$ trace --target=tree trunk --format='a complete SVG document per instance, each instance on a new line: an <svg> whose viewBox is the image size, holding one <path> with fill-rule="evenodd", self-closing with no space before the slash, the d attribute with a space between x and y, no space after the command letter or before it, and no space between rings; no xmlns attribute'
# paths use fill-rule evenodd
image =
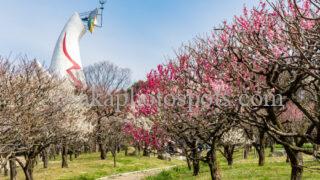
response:
<svg viewBox="0 0 320 180"><path fill-rule="evenodd" d="M98 143L94 143L91 148L92 150L92 152L99 152L99 147Z"/></svg>
<svg viewBox="0 0 320 180"><path fill-rule="evenodd" d="M140 156L141 150L141 148L139 144L137 147L138 152L138 156Z"/></svg>
<svg viewBox="0 0 320 180"><path fill-rule="evenodd" d="M270 146L270 150L271 156L274 152L274 143L271 143Z"/></svg>
<svg viewBox="0 0 320 180"><path fill-rule="evenodd" d="M68 168L68 161L67 163L68 159L67 161L68 157L68 148L66 143L65 141L62 145L62 168Z"/></svg>
<svg viewBox="0 0 320 180"><path fill-rule="evenodd" d="M102 133L103 135L102 128L102 116L98 118L97 125L97 141L99 148L100 154L100 158L101 160L105 160L107 158L106 145L104 140L106 139L102 138Z"/></svg>
<svg viewBox="0 0 320 180"><path fill-rule="evenodd" d="M184 151L182 151L186 159L188 169L191 170L192 168L191 169L190 156L189 155L186 147L182 147L182 150Z"/></svg>
<svg viewBox="0 0 320 180"><path fill-rule="evenodd" d="M295 151L287 147L285 147L285 149L287 153L288 157L290 161L292 170L291 171L291 180L302 180L303 170L303 156L301 152Z"/></svg>
<svg viewBox="0 0 320 180"><path fill-rule="evenodd" d="M53 160L51 159L55 160L56 154L56 150L55 146L51 147L50 146L50 150L49 155L50 153L49 157L51 160Z"/></svg>
<svg viewBox="0 0 320 180"><path fill-rule="evenodd" d="M233 155L235 146L233 145L228 145L224 146L224 154L228 163L229 167L230 166L233 164Z"/></svg>
<svg viewBox="0 0 320 180"><path fill-rule="evenodd" d="M199 161L198 159L194 159L192 162L193 166L193 176L198 176L200 170L200 166Z"/></svg>
<svg viewBox="0 0 320 180"><path fill-rule="evenodd" d="M115 168L116 166L116 150L113 154L112 152L113 158L113 162Z"/></svg>
<svg viewBox="0 0 320 180"><path fill-rule="evenodd" d="M14 156L9 160L10 170L10 180L16 180L17 170L16 171L16 166L15 157Z"/></svg>
<svg viewBox="0 0 320 180"><path fill-rule="evenodd" d="M186 160L188 168L189 170L193 169L191 167L190 159L188 155L186 155Z"/></svg>
<svg viewBox="0 0 320 180"><path fill-rule="evenodd" d="M61 150L61 148L57 146L54 146L55 151L54 149L54 151L57 157L58 155L59 157Z"/></svg>
<svg viewBox="0 0 320 180"><path fill-rule="evenodd" d="M211 179L214 180L220 180L221 178L220 171L218 165L217 157L216 152L216 148L214 142L207 154L207 159L210 171Z"/></svg>
<svg viewBox="0 0 320 180"><path fill-rule="evenodd" d="M258 163L259 166L263 166L265 162L265 151L264 147L259 146L261 147L256 148L258 155L259 160Z"/></svg>
<svg viewBox="0 0 320 180"><path fill-rule="evenodd" d="M45 148L42 152L42 158L43 164L43 168L48 168L48 163L49 159L48 154L48 150L46 149Z"/></svg>
<svg viewBox="0 0 320 180"><path fill-rule="evenodd" d="M100 158L101 160L105 160L107 157L106 147L105 144L101 143L99 143Z"/></svg>
<svg viewBox="0 0 320 180"><path fill-rule="evenodd" d="M133 155L136 156L138 156L138 150L136 145L134 148L134 150Z"/></svg>
<svg viewBox="0 0 320 180"><path fill-rule="evenodd" d="M243 154L243 158L246 159L248 158L249 152L249 146L247 145L244 146Z"/></svg>
<svg viewBox="0 0 320 180"><path fill-rule="evenodd" d="M313 146L314 156L316 157L318 155L319 149L319 145L314 144Z"/></svg>
<svg viewBox="0 0 320 180"><path fill-rule="evenodd" d="M84 149L84 153L88 153L89 151L89 144L85 143L83 145Z"/></svg>
<svg viewBox="0 0 320 180"><path fill-rule="evenodd" d="M296 166L292 166L291 176L291 180L302 180L303 168L301 167Z"/></svg>
<svg viewBox="0 0 320 180"><path fill-rule="evenodd" d="M24 168L23 168L25 175L26 180L31 180L35 179L33 177L33 170L35 162L35 159L31 157L28 157L27 161L26 159L26 164Z"/></svg>
<svg viewBox="0 0 320 180"><path fill-rule="evenodd" d="M197 176L198 175L200 170L199 155L198 148L198 144L196 140L194 140L192 144L192 156L193 172L193 176Z"/></svg>
<svg viewBox="0 0 320 180"><path fill-rule="evenodd" d="M24 169L25 179L28 180L33 180L33 176L31 172L27 169Z"/></svg>
<svg viewBox="0 0 320 180"><path fill-rule="evenodd" d="M4 170L4 176L8 176L8 173L9 171L7 167L7 164L5 164L3 168Z"/></svg>
<svg viewBox="0 0 320 180"><path fill-rule="evenodd" d="M259 133L259 144L254 145L257 151L259 160L258 163L259 166L263 166L265 162L265 144L266 142L265 131L260 130Z"/></svg>
<svg viewBox="0 0 320 180"><path fill-rule="evenodd" d="M124 152L125 156L128 156L128 146L125 146L124 148Z"/></svg>
<svg viewBox="0 0 320 180"><path fill-rule="evenodd" d="M148 147L144 147L143 152L143 156L150 157L150 153Z"/></svg>

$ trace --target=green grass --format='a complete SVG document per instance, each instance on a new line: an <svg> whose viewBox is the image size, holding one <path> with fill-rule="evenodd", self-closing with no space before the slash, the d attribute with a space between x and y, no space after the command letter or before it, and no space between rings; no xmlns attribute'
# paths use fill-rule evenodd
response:
<svg viewBox="0 0 320 180"><path fill-rule="evenodd" d="M100 160L98 152L91 154L81 154L77 159L73 159L73 161L69 162L69 168L61 169L61 158L59 157L54 161L50 161L47 169L42 168L42 163L39 163L35 168L34 172L34 176L35 180L93 180L102 177L120 173L127 172L149 169L154 168L160 168L175 165L182 165L184 162L178 160L166 161L160 160L155 157L144 157L126 156L122 153L119 154L117 158L117 166L115 169L113 166L113 160L111 155L108 155L108 160ZM22 171L19 167L18 172L18 180L23 180L24 176ZM4 177L0 174L0 180L8 180L8 177Z"/></svg>
<svg viewBox="0 0 320 180"><path fill-rule="evenodd" d="M234 163L232 167L228 166L224 158L219 154L219 166L223 180L228 180L241 179L246 180L250 179L259 180L274 180L272 179L281 180L285 180L290 179L290 175L291 169L290 164L285 162L286 158L284 157L266 157L266 161L265 166L259 167L257 164L258 160L252 152L248 159L244 160L242 157L242 150L235 153L234 159ZM178 179L189 180L203 180L210 179L209 169L208 169L207 165L202 163L199 176L195 177L192 176L192 171L189 171L186 165L179 166L174 168L170 170L164 171L155 176L151 176L146 178L148 180L174 180ZM305 166L309 168L304 169L303 179L313 180L320 179L320 171L311 168L320 168L320 163L317 161L313 161L312 157L308 156L304 157Z"/></svg>
<svg viewBox="0 0 320 180"><path fill-rule="evenodd" d="M192 180L199 179L203 180L210 179L209 170L206 164L201 163L201 169L199 177L192 177L192 172L187 169L185 162L177 160L167 161L160 160L155 157L144 157L124 156L123 152L118 155L116 168L113 167L113 163L110 153L107 160L100 160L98 152L91 154L81 154L79 158L75 159L71 162L69 160L69 168L61 169L61 157L57 157L56 161L50 161L47 169L42 168L42 163L40 163L35 167L34 174L35 180L93 180L102 177L120 173L156 168L160 168L175 165L179 166L167 171L164 171L157 175L152 177L148 177L147 180L170 180L181 179ZM242 180L253 179L263 180L272 179L289 179L291 169L289 164L285 162L285 157L270 157L266 157L266 162L264 167L259 167L257 164L258 159L252 150L248 159L244 160L242 157L242 150L238 150L234 156L234 163L232 167L228 166L224 158L218 153L219 165L223 179L229 180L238 179ZM320 179L320 171L311 168L320 168L320 164L318 161L314 161L311 156L305 156L304 161L307 168L305 168L303 179ZM20 168L18 170L18 180L23 180L24 176ZM0 174L0 180L8 180L8 177L4 177ZM269 153L267 149L266 154L268 156Z"/></svg>
<svg viewBox="0 0 320 180"><path fill-rule="evenodd" d="M308 148L312 149L313 147L314 146L310 143L305 143L303 146L303 148ZM283 149L283 145L279 144L275 144L275 148L278 149Z"/></svg>

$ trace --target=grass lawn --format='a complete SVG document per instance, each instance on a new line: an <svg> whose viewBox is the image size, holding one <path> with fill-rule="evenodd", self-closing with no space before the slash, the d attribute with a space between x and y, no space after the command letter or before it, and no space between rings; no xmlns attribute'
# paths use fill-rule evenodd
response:
<svg viewBox="0 0 320 180"><path fill-rule="evenodd" d="M35 168L34 172L34 176L35 180L57 180L55 179L64 180L93 180L97 178L125 172L135 171L148 169L155 168L159 168L174 165L181 165L185 162L177 160L167 161L160 160L153 156L149 157L142 157L126 156L122 153L118 154L117 161L117 167L114 169L113 164L112 155L108 154L108 160L99 160L99 153L94 153L92 154L81 154L77 159L73 159L73 161L69 162L69 168L61 169L61 160L59 156L55 161L50 161L47 169L42 168L42 163L39 163ZM25 179L22 171L19 167L18 172L18 180L22 180ZM10 177L3 177L1 173L0 178L1 180L5 179L6 180Z"/></svg>
<svg viewBox="0 0 320 180"><path fill-rule="evenodd" d="M277 180L286 180L290 179L290 175L291 169L290 164L285 162L286 158L284 157L266 157L266 161L265 166L261 167L257 165L258 160L252 152L248 159L244 160L242 157L242 150L235 153L234 159L234 163L232 167L228 166L224 158L218 152L219 158L219 166L221 171L222 179L225 180L236 180L241 179L246 180L250 179L259 180L270 180L268 179ZM164 171L159 174L158 175L146 178L148 180L166 180L175 179L191 180L196 179L203 180L210 179L209 168L203 163L200 170L201 174L197 177L192 177L192 172L187 169L186 165L179 166L167 171ZM303 179L314 180L320 180L320 169L316 170L311 168L320 168L320 161L313 161L311 156L305 156L304 159L305 166L309 168L304 169ZM266 150L266 155L270 154Z"/></svg>

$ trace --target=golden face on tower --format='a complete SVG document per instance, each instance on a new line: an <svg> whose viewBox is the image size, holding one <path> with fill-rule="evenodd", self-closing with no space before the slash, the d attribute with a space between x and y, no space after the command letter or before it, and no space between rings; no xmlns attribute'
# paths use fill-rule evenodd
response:
<svg viewBox="0 0 320 180"><path fill-rule="evenodd" d="M94 9L96 10L91 11L88 18L88 30L92 33L94 31L95 27L97 24L98 9Z"/></svg>

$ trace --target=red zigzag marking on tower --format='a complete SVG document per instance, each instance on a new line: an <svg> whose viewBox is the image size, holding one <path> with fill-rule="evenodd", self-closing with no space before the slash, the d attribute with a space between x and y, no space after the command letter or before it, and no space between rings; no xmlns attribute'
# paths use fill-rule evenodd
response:
<svg viewBox="0 0 320 180"><path fill-rule="evenodd" d="M70 56L67 50L66 43L66 37L67 33L66 32L63 40L63 51L68 60L72 63L72 67L71 67L68 69L66 71L74 82L75 86L82 86L82 85L81 81L77 79L75 75L73 74L72 70L81 70L81 69L80 65L75 62Z"/></svg>

